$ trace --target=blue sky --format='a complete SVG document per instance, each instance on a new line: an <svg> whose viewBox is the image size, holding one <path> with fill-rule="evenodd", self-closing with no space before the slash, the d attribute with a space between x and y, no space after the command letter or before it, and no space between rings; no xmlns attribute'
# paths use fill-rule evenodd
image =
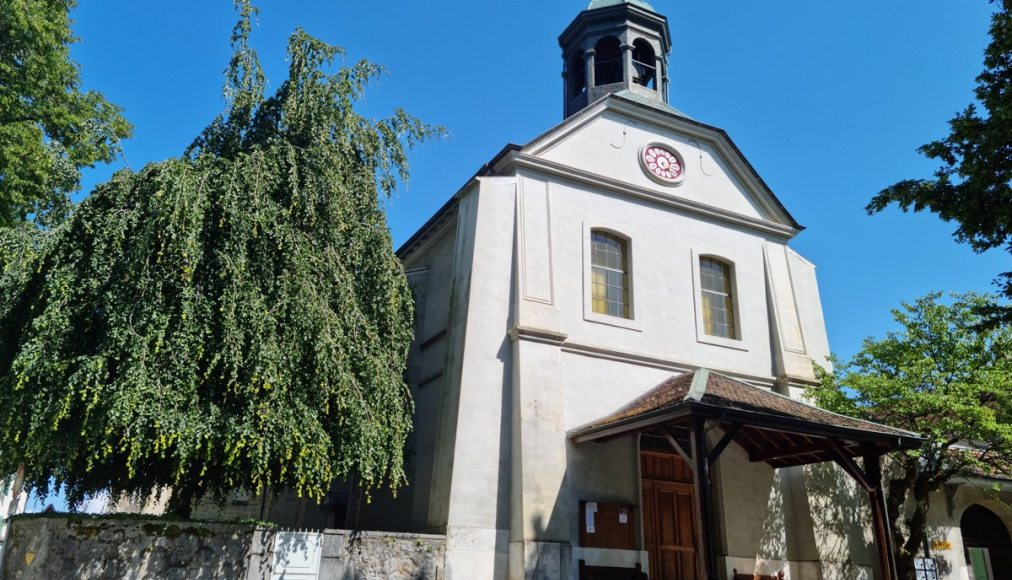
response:
<svg viewBox="0 0 1012 580"><path fill-rule="evenodd" d="M882 336L892 325L888 310L930 291L989 291L994 274L1009 269L1007 253L976 254L951 239L952 226L930 215L902 214L894 209L869 218L862 209L874 193L899 179L929 176L936 166L915 153L917 146L947 134L946 121L971 101L975 76L980 73L992 5L985 1L906 0L689 2L682 0L655 0L654 7L669 18L673 38L671 104L698 120L724 128L799 222L808 228L791 245L817 265L823 304L833 352L848 358L867 336ZM284 78L286 37L298 26L327 41L347 48L349 59L367 58L385 66L390 74L367 95L364 112L379 117L398 106L451 132L448 139L421 146L412 158L413 179L389 204L389 219L396 244L404 241L484 163L508 142L524 143L562 120L561 56L556 37L585 5L585 0L486 2L357 2L309 0L261 0L260 23L252 38L273 88ZM228 36L235 17L228 0L149 2L108 0L83 2L73 13L79 43L73 49L86 85L123 107L136 135L124 145L125 162L134 168L178 154L221 108L222 72L229 57ZM120 164L88 171L85 190L109 177Z"/></svg>

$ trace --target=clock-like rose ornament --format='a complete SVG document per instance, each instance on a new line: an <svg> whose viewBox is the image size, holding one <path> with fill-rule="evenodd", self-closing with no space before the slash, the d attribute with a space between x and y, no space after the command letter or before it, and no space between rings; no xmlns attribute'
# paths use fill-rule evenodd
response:
<svg viewBox="0 0 1012 580"><path fill-rule="evenodd" d="M640 163L645 173L656 182L672 186L680 184L684 177L685 172L683 160L677 151L659 143L654 143L642 147L640 154Z"/></svg>

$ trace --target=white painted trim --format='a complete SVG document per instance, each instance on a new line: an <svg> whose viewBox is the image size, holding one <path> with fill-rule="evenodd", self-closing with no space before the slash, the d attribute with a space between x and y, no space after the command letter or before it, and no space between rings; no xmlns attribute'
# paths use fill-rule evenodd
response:
<svg viewBox="0 0 1012 580"><path fill-rule="evenodd" d="M790 218L773 200L771 191L757 177L742 156L731 144L727 136L719 129L651 109L646 109L636 104L627 102L620 98L604 98L527 144L524 149L525 154L537 156L550 151L571 135L608 111L613 111L627 118L645 123L664 130L673 131L709 144L727 163L748 193L771 221L766 223L791 230L790 238L799 231L788 225Z"/></svg>
<svg viewBox="0 0 1012 580"><path fill-rule="evenodd" d="M519 288L523 300L549 305L554 305L555 282L554 277L553 231L551 217L551 183L535 180L529 175L518 174L516 181L516 216L518 227L518 239L520 267L519 276ZM548 272L549 297L547 299L529 295L527 291L528 259L527 252L528 248L527 243L528 230L525 211L525 185L526 181L534 181L544 186L546 208Z"/></svg>
<svg viewBox="0 0 1012 580"><path fill-rule="evenodd" d="M575 342L567 339L560 347L563 352L629 364L644 367L655 368L681 374L698 370L701 366L678 361L634 353L590 344ZM738 372L717 369L710 370L759 387L771 389L776 385L776 378L771 376L759 376L743 374Z"/></svg>
<svg viewBox="0 0 1012 580"><path fill-rule="evenodd" d="M773 222L744 215L694 201L628 183L605 176L588 172L576 170L569 166L517 152L508 155L505 167L511 162L515 167L535 171L586 186L594 190L604 191L626 197L649 201L665 207L712 219L719 222L740 227L785 241L795 236L800 230Z"/></svg>

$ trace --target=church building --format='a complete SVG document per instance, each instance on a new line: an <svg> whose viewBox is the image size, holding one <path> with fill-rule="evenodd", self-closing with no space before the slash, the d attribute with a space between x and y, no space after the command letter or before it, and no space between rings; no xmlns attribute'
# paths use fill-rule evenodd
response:
<svg viewBox="0 0 1012 580"><path fill-rule="evenodd" d="M692 118L668 105L670 37L668 20L643 0L593 0L562 33L564 120L525 145L508 145L482 168L398 250L416 299L416 327L406 377L415 401L415 422L406 453L409 484L394 498L377 491L368 503L359 502L354 482L338 482L320 505L289 493L255 498L238 494L225 509L204 504L194 516L261 518L298 530L338 528L445 535L445 580L897 580L882 486L883 457L896 450L920 447L918 434L827 412L804 401L805 388L816 384L814 365L828 366L830 354L814 265L789 247L802 228L723 130ZM1012 479L968 474L931 498L930 540L917 564L924 580L993 580L1012 578Z"/></svg>
<svg viewBox="0 0 1012 580"><path fill-rule="evenodd" d="M731 578L737 573L797 578L895 578L880 480L880 458L891 451L920 445L916 434L827 412L801 401L805 387L816 382L812 364L828 365L829 350L814 266L788 245L803 230L723 130L689 117L668 104L670 36L667 19L642 0L595 0L562 32L565 119L526 145L508 145L443 206L398 252L417 297L417 326L407 374L418 406L412 460L410 529L447 534L446 578L544 579L646 577L656 580Z"/></svg>

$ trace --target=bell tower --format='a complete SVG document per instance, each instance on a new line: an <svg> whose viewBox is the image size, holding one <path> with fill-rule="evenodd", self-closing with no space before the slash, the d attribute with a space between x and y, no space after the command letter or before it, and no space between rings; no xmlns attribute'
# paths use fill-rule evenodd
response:
<svg viewBox="0 0 1012 580"><path fill-rule="evenodd" d="M667 20L643 0L592 0L559 37L564 63L564 111L567 118L607 94L628 91L641 97L666 103L668 96L668 73L667 56L670 51L670 36Z"/></svg>

